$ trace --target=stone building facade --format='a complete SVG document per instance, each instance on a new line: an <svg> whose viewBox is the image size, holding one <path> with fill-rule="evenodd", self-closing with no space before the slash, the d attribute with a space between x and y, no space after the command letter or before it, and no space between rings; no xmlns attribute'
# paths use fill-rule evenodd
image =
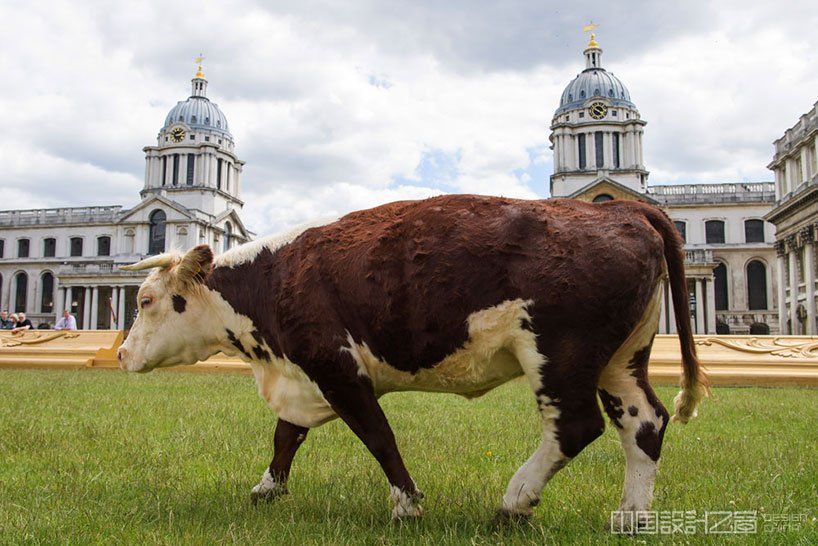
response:
<svg viewBox="0 0 818 546"><path fill-rule="evenodd" d="M776 226L776 237L779 321L781 331L795 335L818 335L818 324L816 320L816 264L815 247L818 234L818 102L810 111L802 115L797 124L786 130L784 135L774 142L775 150L773 160L767 167L774 171L777 199L774 207L765 218Z"/></svg>
<svg viewBox="0 0 818 546"><path fill-rule="evenodd" d="M135 314L136 291L147 273L122 271L116 266L137 261L149 255L176 249L184 250L205 242L218 251L249 240L252 236L239 217L243 203L240 199L241 174L244 163L235 155L235 146L225 114L206 97L207 82L200 67L191 82L191 95L171 109L158 133L156 145L145 147L146 165L144 186L140 193L141 201L133 207L102 206L0 211L0 308L12 311L25 311L35 325L51 326L66 308L76 315L78 327L85 329L121 328L129 326Z"/></svg>
<svg viewBox="0 0 818 546"><path fill-rule="evenodd" d="M642 200L662 207L673 220L685 239L686 267L694 332L699 333L765 334L779 332L776 264L774 247L775 229L765 218L775 202L775 188L773 182L715 184L649 185L642 147L645 123L623 82L604 68L601 61L602 50L593 34L584 54L587 67L566 86L552 120L550 137L554 154L554 172L550 179L551 195L598 202L616 198ZM670 295L665 287L659 333L674 333L676 329Z"/></svg>

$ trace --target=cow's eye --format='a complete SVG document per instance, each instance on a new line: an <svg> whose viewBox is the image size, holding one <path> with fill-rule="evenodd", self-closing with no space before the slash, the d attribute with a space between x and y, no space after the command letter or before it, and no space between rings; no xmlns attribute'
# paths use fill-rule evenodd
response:
<svg viewBox="0 0 818 546"><path fill-rule="evenodd" d="M140 299L140 308L144 308L151 304L152 302L152 298L150 297L144 297Z"/></svg>

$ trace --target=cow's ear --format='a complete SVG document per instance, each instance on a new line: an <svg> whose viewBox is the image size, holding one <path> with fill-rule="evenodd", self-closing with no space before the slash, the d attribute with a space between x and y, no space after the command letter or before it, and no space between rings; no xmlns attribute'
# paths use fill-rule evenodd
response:
<svg viewBox="0 0 818 546"><path fill-rule="evenodd" d="M174 269L177 279L181 282L188 285L192 285L203 282L211 272L213 261L213 253L211 249L208 245L198 245L189 251L184 255L179 263Z"/></svg>

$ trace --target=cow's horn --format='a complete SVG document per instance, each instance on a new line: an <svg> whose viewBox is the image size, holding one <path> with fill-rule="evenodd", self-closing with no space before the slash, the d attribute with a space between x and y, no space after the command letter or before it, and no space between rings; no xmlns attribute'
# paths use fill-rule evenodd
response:
<svg viewBox="0 0 818 546"><path fill-rule="evenodd" d="M127 265L119 266L119 269L129 271L134 271L155 268L167 268L172 265L177 261L178 257L172 254L166 254L168 253L149 257L137 263Z"/></svg>

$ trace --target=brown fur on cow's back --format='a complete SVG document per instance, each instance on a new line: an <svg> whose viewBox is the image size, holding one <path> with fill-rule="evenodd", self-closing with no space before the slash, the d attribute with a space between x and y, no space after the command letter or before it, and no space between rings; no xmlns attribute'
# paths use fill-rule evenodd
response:
<svg viewBox="0 0 818 546"><path fill-rule="evenodd" d="M531 300L532 328L539 337L557 336L567 330L583 329L613 340L625 336L639 319L663 269L663 240L639 211L650 205L633 202L587 203L565 199L523 200L467 195L450 195L418 201L397 202L346 215L335 223L310 229L266 259L276 297L277 328L287 330L274 336L289 346L279 349L306 359L323 359L346 343L347 332L393 366L406 372L432 366L466 341L466 319L471 313L514 299Z"/></svg>

